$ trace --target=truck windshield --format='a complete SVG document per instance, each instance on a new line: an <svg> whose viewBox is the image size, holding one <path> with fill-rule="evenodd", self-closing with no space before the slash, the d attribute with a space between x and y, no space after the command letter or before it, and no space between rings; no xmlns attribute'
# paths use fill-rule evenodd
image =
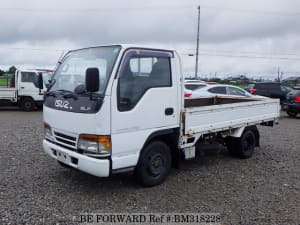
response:
<svg viewBox="0 0 300 225"><path fill-rule="evenodd" d="M63 59L61 64L56 71L54 78L53 85L49 91L57 91L62 90L74 92L74 89L80 85L85 85L85 75L87 68L98 68L99 72L100 87L99 88L98 94L104 95L105 89L114 65L120 50L120 46L111 46L109 47L99 47L77 50L69 52Z"/></svg>

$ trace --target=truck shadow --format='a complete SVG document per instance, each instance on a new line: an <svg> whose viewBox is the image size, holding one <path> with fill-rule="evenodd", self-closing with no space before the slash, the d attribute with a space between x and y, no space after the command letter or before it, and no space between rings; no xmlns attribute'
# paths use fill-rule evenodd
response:
<svg viewBox="0 0 300 225"><path fill-rule="evenodd" d="M60 183L62 182L65 184L65 188L76 187L85 191L96 193L101 193L105 190L111 192L119 192L122 190L131 190L144 189L140 185L136 183L133 172L117 174L112 175L111 177L105 178L101 178L90 175L75 169L64 168L57 166L56 176L55 180ZM172 168L171 172L169 176L172 177L178 176L179 171L181 173L192 171L204 167L209 167L219 163L220 161L225 159L225 161L232 160L236 160L229 155L226 148L221 148L219 149L206 151L205 155L197 156L195 159L181 162L179 168Z"/></svg>
<svg viewBox="0 0 300 225"><path fill-rule="evenodd" d="M8 111L21 111L25 112L15 103L13 103L9 101L4 100L0 100L0 112L3 111L7 112ZM42 108L40 107L34 107L36 108L32 111L42 111Z"/></svg>
<svg viewBox="0 0 300 225"><path fill-rule="evenodd" d="M196 158L195 158L191 160L182 161L180 165L180 170L188 171L201 167L212 166L222 161L235 160L229 154L227 148L225 147L221 147L218 149L214 149L204 150L203 152L196 154Z"/></svg>
<svg viewBox="0 0 300 225"><path fill-rule="evenodd" d="M120 189L121 187L126 189L130 188L131 189L135 189L141 187L135 182L134 178L133 173L129 173L115 174L110 176L106 178L102 178L94 176L88 174L75 169L60 168L57 175L57 179L63 179L65 184L68 186L77 187L82 187L85 191L87 190L93 192L95 191L98 192L104 189L108 190L113 191Z"/></svg>

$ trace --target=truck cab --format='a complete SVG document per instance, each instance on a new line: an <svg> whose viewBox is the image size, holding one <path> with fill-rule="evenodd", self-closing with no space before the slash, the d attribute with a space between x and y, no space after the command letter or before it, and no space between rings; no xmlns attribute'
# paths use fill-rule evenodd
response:
<svg viewBox="0 0 300 225"><path fill-rule="evenodd" d="M11 78L10 82L9 87L4 87L0 88L0 99L6 100L17 104L25 111L31 111L37 106L42 106L43 98L43 92L46 91L46 86L49 82L47 78L51 77L48 72L43 72L35 70L31 70L17 69L15 73ZM42 73L44 78L44 82L42 90L39 90L34 83L37 78L39 73Z"/></svg>
<svg viewBox="0 0 300 225"><path fill-rule="evenodd" d="M208 111L207 106L203 112L190 111L186 111L184 100L184 81L181 70L180 58L175 50L165 50L133 45L114 45L110 46L94 47L71 51L66 54L58 67L45 95L43 113L45 138L43 142L43 148L45 152L64 166L74 168L99 177L106 177L115 173L133 171L138 181L145 186L152 186L162 183L169 172L171 167L183 154L186 159L193 158L196 145L205 134L214 131L212 124L208 127L209 121L205 121L205 127L200 127L201 123L199 115L203 116ZM252 126L252 128L239 127L242 121L250 125L257 123L257 115L246 116L253 99L241 106L239 122L230 132L227 124L231 124L229 120L223 128L220 119L216 122L216 132L225 129L228 135L243 136L244 130L253 138L258 138L257 130ZM273 111L259 121L275 120L277 113L272 106L276 107L276 103L272 101L273 105L268 108L264 108L266 112ZM258 145L255 139L249 142L250 153L244 157L250 157L254 147ZM221 107L221 110L232 113L232 107ZM185 121L191 124L190 128L186 126ZM195 133L192 129L198 130L202 133ZM220 113L220 108L215 112Z"/></svg>
<svg viewBox="0 0 300 225"><path fill-rule="evenodd" d="M156 133L169 132L179 127L179 115L182 98L182 88L178 87L181 77L179 71L179 65L173 51L169 51L136 47L109 46L105 47L88 48L70 52L63 58L62 63L57 70L50 88L45 97L44 110L45 133L44 150L54 158L65 159L60 161L73 167L78 168L96 176L105 177L119 170L132 170L137 164L141 150L145 144L145 140ZM87 70L99 76L99 81L96 85L98 90L91 93L86 90L85 83Z"/></svg>

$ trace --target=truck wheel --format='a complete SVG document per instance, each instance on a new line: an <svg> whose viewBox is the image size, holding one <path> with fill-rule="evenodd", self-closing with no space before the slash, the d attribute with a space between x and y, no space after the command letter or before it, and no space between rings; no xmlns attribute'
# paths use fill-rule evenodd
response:
<svg viewBox="0 0 300 225"><path fill-rule="evenodd" d="M249 158L253 155L256 144L256 138L254 132L251 130L246 130L243 134L241 138L231 138L227 144L227 147L230 154L237 157L242 158L244 159Z"/></svg>
<svg viewBox="0 0 300 225"><path fill-rule="evenodd" d="M137 166L135 170L135 175L137 182L146 187L154 186L159 184L163 182L166 178L170 171L171 167L172 160L170 148L163 142L159 141L154 141L149 144L144 148L142 152Z"/></svg>
<svg viewBox="0 0 300 225"><path fill-rule="evenodd" d="M291 117L295 118L297 116L297 112L287 111L287 114Z"/></svg>
<svg viewBox="0 0 300 225"><path fill-rule="evenodd" d="M28 111L33 111L35 107L35 103L32 98L26 97L28 98L23 98L21 101L21 108L25 111L30 112Z"/></svg>

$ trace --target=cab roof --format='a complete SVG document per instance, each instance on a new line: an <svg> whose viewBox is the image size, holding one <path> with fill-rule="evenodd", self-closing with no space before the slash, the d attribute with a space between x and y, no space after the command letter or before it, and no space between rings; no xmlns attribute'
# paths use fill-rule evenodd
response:
<svg viewBox="0 0 300 225"><path fill-rule="evenodd" d="M75 49L70 50L70 51L74 51L79 50L93 48L102 47L119 46L123 49L137 48L140 49L140 48L145 49L157 50L168 51L175 51L175 49L166 48L154 47L154 45L140 44L109 44L111 45L106 45L92 46L83 48Z"/></svg>

